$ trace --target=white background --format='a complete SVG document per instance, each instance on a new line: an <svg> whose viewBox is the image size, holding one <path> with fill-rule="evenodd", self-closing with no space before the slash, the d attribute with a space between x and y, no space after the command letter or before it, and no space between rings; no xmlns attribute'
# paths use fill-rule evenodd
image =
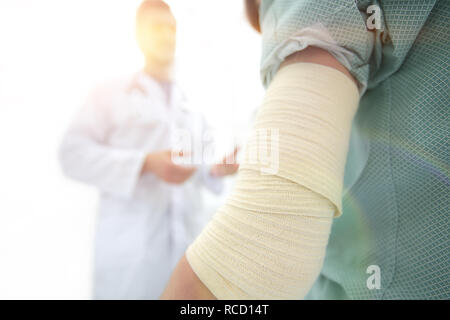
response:
<svg viewBox="0 0 450 320"><path fill-rule="evenodd" d="M91 293L93 242L97 197L95 189L67 179L61 173L57 157L58 146L70 120L85 98L89 89L99 81L138 70L142 65L142 59L134 41L134 16L139 0L0 0L0 299L90 299ZM211 125L224 132L229 129L239 130L246 127L253 111L260 102L263 92L259 78L260 37L246 24L241 0L226 1L214 0L171 0L170 4L178 21L178 44L176 74L191 101L192 108L204 113ZM211 211L220 200L209 197L208 207Z"/></svg>

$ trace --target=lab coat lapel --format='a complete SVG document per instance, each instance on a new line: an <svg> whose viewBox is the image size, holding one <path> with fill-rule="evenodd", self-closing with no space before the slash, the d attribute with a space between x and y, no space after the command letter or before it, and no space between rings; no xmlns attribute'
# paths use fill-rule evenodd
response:
<svg viewBox="0 0 450 320"><path fill-rule="evenodd" d="M166 120L170 121L168 106L166 100L165 92L157 81L143 72L138 72L136 80L136 87L141 90L149 103L149 108L160 116L162 115Z"/></svg>

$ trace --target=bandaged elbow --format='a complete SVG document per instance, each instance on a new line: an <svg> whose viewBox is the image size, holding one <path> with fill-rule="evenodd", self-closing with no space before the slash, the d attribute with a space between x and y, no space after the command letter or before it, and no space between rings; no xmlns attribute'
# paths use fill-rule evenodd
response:
<svg viewBox="0 0 450 320"><path fill-rule="evenodd" d="M344 169L352 120L358 106L359 94L354 82L341 72L326 66L308 63L296 63L281 68L270 85L256 119L252 134L247 143L235 186L224 206L220 208L208 225L188 249L187 258L193 270L209 290L219 299L301 299L306 295L320 272L323 262L333 218L341 214L341 198ZM267 159L276 163L267 163Z"/></svg>

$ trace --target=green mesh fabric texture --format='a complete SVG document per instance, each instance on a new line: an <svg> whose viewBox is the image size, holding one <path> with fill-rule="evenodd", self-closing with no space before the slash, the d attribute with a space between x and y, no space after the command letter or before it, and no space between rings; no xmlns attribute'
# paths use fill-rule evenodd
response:
<svg viewBox="0 0 450 320"><path fill-rule="evenodd" d="M279 49L286 44L289 38L295 36L296 32L306 27L317 26L325 27L333 39L341 46L354 53L350 62L352 67L351 71L363 86L366 86L369 73L369 66L368 61L374 46L373 35L367 32L363 17L353 1L322 1L308 0L304 1L292 0L272 1L261 2L260 16L263 40L261 67L261 74L264 85L268 86L276 72L278 65L273 60L280 62L285 58L279 55Z"/></svg>
<svg viewBox="0 0 450 320"><path fill-rule="evenodd" d="M344 181L343 215L334 221L322 272L307 298L314 299L450 299L450 255L449 251L450 189L449 139L450 23L450 1L411 1L365 1L263 0L260 13L263 34L262 79L267 86L276 72L277 53L299 29L320 24L324 26L336 42L353 53L350 71L361 84L362 97L353 125ZM371 31L366 28L367 6L378 4L382 13L381 29ZM380 268L381 288L369 289L366 282L369 276L366 269L374 264Z"/></svg>

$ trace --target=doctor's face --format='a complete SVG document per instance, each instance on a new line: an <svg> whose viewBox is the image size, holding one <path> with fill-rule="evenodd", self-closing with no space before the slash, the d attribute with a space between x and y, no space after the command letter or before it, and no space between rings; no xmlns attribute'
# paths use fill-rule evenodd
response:
<svg viewBox="0 0 450 320"><path fill-rule="evenodd" d="M138 18L136 25L136 33L139 46L144 55L146 60L163 65L167 65L172 63L174 58L176 43L176 21L170 10L162 8L146 12Z"/></svg>

